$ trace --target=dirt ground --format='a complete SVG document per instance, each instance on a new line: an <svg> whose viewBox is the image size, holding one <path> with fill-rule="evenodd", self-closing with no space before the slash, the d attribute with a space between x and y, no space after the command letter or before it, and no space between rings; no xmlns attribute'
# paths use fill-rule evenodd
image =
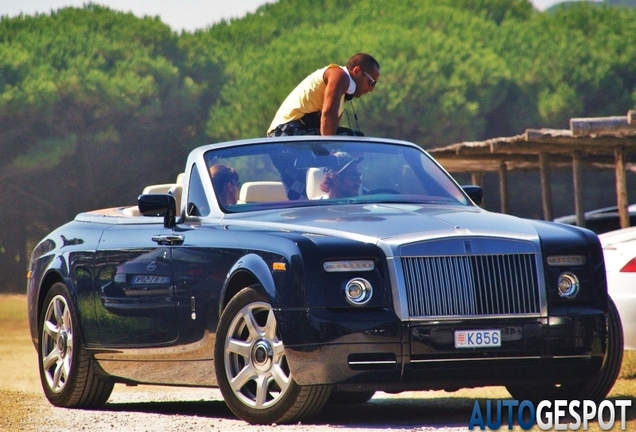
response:
<svg viewBox="0 0 636 432"><path fill-rule="evenodd" d="M439 431L466 430L476 398L506 398L509 394L502 388L463 390L457 393L435 392L416 392L393 395L379 392L370 402L362 405L328 406L316 417L300 424L290 425L251 426L235 417L225 404L218 390L149 386L128 387L117 383L107 404L100 410L63 409L52 406L45 398L39 382L37 355L30 338L26 317L26 297L21 295L0 295L0 431L14 432L21 431L51 432L64 431L109 432L226 431L329 432L340 431L355 432L370 431Z"/></svg>
<svg viewBox="0 0 636 432"><path fill-rule="evenodd" d="M329 406L316 417L306 422L293 425L251 426L236 418L226 406L217 390L183 389L143 386L135 389L116 388L106 406L99 410L81 410L58 408L51 406L41 392L24 392L0 390L0 431L88 431L93 432L116 431L152 432L177 431L226 431L329 432L345 430L349 432L416 431L466 431L472 410L473 398L432 398L425 392L396 396L379 393L369 402L363 405L343 406Z"/></svg>

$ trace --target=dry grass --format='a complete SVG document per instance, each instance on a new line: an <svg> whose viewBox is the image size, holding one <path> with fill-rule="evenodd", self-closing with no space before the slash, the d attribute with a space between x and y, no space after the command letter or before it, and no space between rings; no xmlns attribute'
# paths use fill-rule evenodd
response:
<svg viewBox="0 0 636 432"><path fill-rule="evenodd" d="M38 372L37 354L32 343L28 328L26 295L0 295L0 344L0 370L4 372L0 374L0 389L6 390L30 392L41 392Z"/></svg>
<svg viewBox="0 0 636 432"><path fill-rule="evenodd" d="M0 363L0 391L41 393L41 389L38 374L37 355L30 338L27 319L26 296L22 295L0 295ZM446 404L456 400L458 404L463 405L476 399L505 399L510 397L504 387L493 387L491 388L465 389L452 393L440 391L420 392L407 392L396 395L385 395L379 394L375 397L400 398L406 397L425 398L438 398ZM626 351L619 379L608 396L609 399L631 399L633 406L628 409L628 416L627 430L636 430L636 351ZM589 425L589 431L600 432L602 429L595 422ZM612 430L620 430L620 424L616 424ZM531 430L540 430L536 426ZM517 426L514 430L522 430ZM507 424L502 428L507 430Z"/></svg>
<svg viewBox="0 0 636 432"><path fill-rule="evenodd" d="M624 354L622 366L621 371L619 378L629 380L634 380L635 387L634 388L636 391L636 351L625 351ZM636 395L636 392L633 393Z"/></svg>

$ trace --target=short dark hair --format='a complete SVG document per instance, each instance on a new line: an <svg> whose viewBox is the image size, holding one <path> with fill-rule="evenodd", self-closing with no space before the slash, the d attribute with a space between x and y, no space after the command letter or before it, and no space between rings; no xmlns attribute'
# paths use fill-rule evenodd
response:
<svg viewBox="0 0 636 432"><path fill-rule="evenodd" d="M213 185L215 190L219 191L223 188L226 183L234 181L238 183L239 179L238 173L232 168L228 166L220 164L217 164L210 167L209 170Z"/></svg>
<svg viewBox="0 0 636 432"><path fill-rule="evenodd" d="M350 72L356 65L360 67L364 70L370 70L375 69L380 70L380 66L378 62L370 55L365 53L357 53L348 60L347 64L347 68Z"/></svg>

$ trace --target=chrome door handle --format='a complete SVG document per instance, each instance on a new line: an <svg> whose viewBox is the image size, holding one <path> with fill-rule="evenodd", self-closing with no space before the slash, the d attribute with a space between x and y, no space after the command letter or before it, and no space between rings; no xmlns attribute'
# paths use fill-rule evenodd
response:
<svg viewBox="0 0 636 432"><path fill-rule="evenodd" d="M182 244L184 241L184 236L182 235L176 235L172 234L174 235L153 235L152 237L152 241L156 242L161 245L171 245Z"/></svg>

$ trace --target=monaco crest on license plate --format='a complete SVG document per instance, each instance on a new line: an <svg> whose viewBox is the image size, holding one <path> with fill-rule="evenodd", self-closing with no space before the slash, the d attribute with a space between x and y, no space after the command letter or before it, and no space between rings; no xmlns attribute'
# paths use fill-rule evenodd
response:
<svg viewBox="0 0 636 432"><path fill-rule="evenodd" d="M498 328L497 330L457 330L454 335L455 345L456 348L469 348L492 347L501 347L501 332Z"/></svg>

